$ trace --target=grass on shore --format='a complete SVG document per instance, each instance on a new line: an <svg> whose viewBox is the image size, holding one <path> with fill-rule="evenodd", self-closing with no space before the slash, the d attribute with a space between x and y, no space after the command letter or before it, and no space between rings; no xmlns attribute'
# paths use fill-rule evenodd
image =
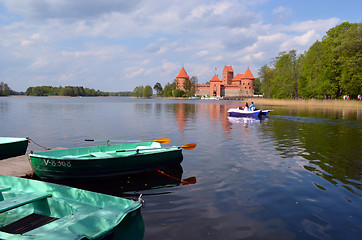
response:
<svg viewBox="0 0 362 240"><path fill-rule="evenodd" d="M255 104L268 105L289 106L305 106L326 107L331 107L352 108L361 108L362 110L362 101L354 100L343 100L337 99L333 100L329 99L324 100L310 99L280 99L260 98L244 98L243 102L244 101L250 103L250 102L254 102Z"/></svg>

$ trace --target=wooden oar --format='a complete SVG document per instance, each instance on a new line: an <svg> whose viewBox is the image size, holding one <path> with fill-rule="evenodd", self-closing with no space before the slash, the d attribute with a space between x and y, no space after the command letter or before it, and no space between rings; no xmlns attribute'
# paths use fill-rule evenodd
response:
<svg viewBox="0 0 362 240"><path fill-rule="evenodd" d="M196 143L191 143L183 145L180 147L186 150L190 150L194 149L197 145Z"/></svg>
<svg viewBox="0 0 362 240"><path fill-rule="evenodd" d="M160 173L166 176L177 180L181 182L181 185L185 185L196 184L196 177L194 176L187 178L182 180L168 174L167 174L164 172L160 170L156 170Z"/></svg>
<svg viewBox="0 0 362 240"><path fill-rule="evenodd" d="M85 139L85 141L106 141L108 144L110 141L117 142L141 142L145 141L145 142L148 140L99 140L89 139ZM159 138L152 141L157 142L161 144L166 144L170 143L171 140L168 138Z"/></svg>
<svg viewBox="0 0 362 240"><path fill-rule="evenodd" d="M196 184L196 178L197 177L193 176L182 180L181 183L181 185L185 185Z"/></svg>
<svg viewBox="0 0 362 240"><path fill-rule="evenodd" d="M142 150L142 151L144 150L148 150L163 149L161 148L147 148L143 149L133 149L119 150L115 151L118 152L123 152L136 151L137 153ZM195 148L197 144L195 143L188 143L190 144L186 144L178 147L176 148L181 148L187 150L191 150Z"/></svg>

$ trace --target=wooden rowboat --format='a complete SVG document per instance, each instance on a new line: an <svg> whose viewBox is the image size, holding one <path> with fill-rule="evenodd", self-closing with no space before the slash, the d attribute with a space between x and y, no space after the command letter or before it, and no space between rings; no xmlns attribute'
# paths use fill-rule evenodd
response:
<svg viewBox="0 0 362 240"><path fill-rule="evenodd" d="M140 212L141 203L122 198L59 185L35 180L0 175L0 239L17 239L21 240L40 239L71 239L75 240L102 239L106 237L114 239L142 239L144 232L144 224ZM131 237L129 230L134 230Z"/></svg>
<svg viewBox="0 0 362 240"><path fill-rule="evenodd" d="M4 137L0 137L0 160L3 159L17 156L26 154L25 153L28 145L28 139L26 138L22 138Z"/></svg>
<svg viewBox="0 0 362 240"><path fill-rule="evenodd" d="M181 163L183 159L182 152L182 148L186 149L190 148L190 144L179 147L176 146L167 148L162 148L160 143L156 142L139 142L132 143L74 148L48 151L29 154L31 165L36 175L42 179L59 179L82 178L107 177L134 173L156 169ZM191 147L194 148L197 144L192 144Z"/></svg>

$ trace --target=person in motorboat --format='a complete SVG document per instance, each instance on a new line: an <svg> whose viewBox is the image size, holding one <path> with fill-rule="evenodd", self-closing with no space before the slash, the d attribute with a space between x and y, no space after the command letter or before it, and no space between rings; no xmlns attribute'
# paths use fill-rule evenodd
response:
<svg viewBox="0 0 362 240"><path fill-rule="evenodd" d="M244 111L249 111L249 107L247 101L245 104Z"/></svg>
<svg viewBox="0 0 362 240"><path fill-rule="evenodd" d="M251 102L250 109L251 111L255 111L255 106L253 102Z"/></svg>

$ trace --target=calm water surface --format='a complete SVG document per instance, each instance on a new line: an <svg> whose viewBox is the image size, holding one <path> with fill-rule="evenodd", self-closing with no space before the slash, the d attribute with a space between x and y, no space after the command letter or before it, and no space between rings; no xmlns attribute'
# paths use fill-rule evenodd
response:
<svg viewBox="0 0 362 240"><path fill-rule="evenodd" d="M362 183L361 179L362 165L362 112L357 110L304 108L269 106L256 106L274 110L267 119L260 120L229 118L225 111L240 104L236 101L138 99L125 98L8 97L0 99L0 136L29 137L44 147L77 147L90 145L83 139L154 139L164 137L171 138L170 146L196 142L197 148L189 151L183 150L184 159L181 165L164 170L171 178L157 172L128 176L110 180L73 182L68 185L124 197L135 197L142 193L145 204L142 215L145 226L144 239L362 239ZM196 184L184 185L174 178L185 179L196 177ZM31 143L28 150L41 151L41 147Z"/></svg>

